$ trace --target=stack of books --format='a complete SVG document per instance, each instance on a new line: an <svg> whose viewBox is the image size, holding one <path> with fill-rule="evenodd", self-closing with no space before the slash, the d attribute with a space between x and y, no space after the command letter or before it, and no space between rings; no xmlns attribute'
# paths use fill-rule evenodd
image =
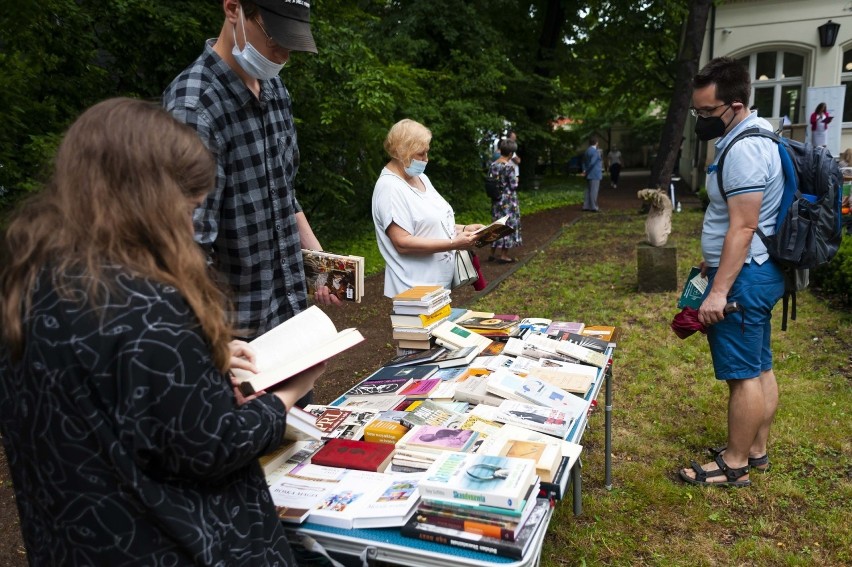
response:
<svg viewBox="0 0 852 567"><path fill-rule="evenodd" d="M449 317L451 310L451 299L449 290L440 286L416 286L399 294L393 298L393 312L391 316L391 323L393 327L393 339L397 342L397 354L405 354L415 350L427 350L433 348L432 331Z"/></svg>
<svg viewBox="0 0 852 567"><path fill-rule="evenodd" d="M412 427L396 444L396 451L393 457L391 469L396 472L425 472L444 451L459 452L471 452L479 436L478 432L467 429L461 429L423 424Z"/></svg>
<svg viewBox="0 0 852 567"><path fill-rule="evenodd" d="M514 558L522 557L547 510L548 500L536 500L540 482L535 470L535 461L530 459L451 452L443 452L428 469L419 483L421 500L413 516L401 529L402 535Z"/></svg>

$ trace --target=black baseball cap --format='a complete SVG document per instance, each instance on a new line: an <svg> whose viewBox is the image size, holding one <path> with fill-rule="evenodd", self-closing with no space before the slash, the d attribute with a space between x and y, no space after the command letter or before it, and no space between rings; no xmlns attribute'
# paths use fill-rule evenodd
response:
<svg viewBox="0 0 852 567"><path fill-rule="evenodd" d="M306 0L254 0L260 11L265 29L280 47L293 51L318 52L310 29L310 2Z"/></svg>

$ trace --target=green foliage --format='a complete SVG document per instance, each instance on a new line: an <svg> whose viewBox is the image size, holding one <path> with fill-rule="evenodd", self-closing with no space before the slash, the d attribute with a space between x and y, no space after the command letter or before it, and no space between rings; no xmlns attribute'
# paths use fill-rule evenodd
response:
<svg viewBox="0 0 852 567"><path fill-rule="evenodd" d="M826 292L841 299L847 305L852 304L852 237L847 233L836 255L827 265L811 271L812 284Z"/></svg>

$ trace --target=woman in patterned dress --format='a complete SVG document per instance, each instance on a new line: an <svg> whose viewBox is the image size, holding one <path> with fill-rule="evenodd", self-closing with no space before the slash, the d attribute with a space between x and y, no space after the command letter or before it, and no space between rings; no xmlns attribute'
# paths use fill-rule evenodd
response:
<svg viewBox="0 0 852 567"><path fill-rule="evenodd" d="M323 367L313 367L270 394L241 398L235 391L227 370L232 367L254 369L253 356L245 344L231 343L222 294L208 275L205 258L193 239L192 213L214 184L215 162L195 132L153 104L131 99L111 99L95 105L73 123L58 150L51 182L18 212L7 231L0 281L0 430L12 475L24 541L30 565L296 565L257 458L281 445L288 409L313 386Z"/></svg>
<svg viewBox="0 0 852 567"><path fill-rule="evenodd" d="M500 157L491 164L489 174L499 179L501 190L500 199L492 202L492 220L495 221L508 215L507 225L514 228L514 232L492 243L492 251L489 261L495 261L499 263L509 263L516 262L515 258L509 256L509 249L520 246L522 242L519 204L517 194L518 179L513 165L510 161L512 156L517 149L517 143L510 139L504 139L499 143Z"/></svg>

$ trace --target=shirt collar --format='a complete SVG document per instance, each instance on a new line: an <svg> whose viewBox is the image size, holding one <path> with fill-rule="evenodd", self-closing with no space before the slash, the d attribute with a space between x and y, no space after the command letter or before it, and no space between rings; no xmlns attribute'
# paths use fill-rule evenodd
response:
<svg viewBox="0 0 852 567"><path fill-rule="evenodd" d="M730 131L725 135L719 138L714 144L718 155L725 146L741 132L750 127L758 118L756 110L752 110L746 118L745 118Z"/></svg>

